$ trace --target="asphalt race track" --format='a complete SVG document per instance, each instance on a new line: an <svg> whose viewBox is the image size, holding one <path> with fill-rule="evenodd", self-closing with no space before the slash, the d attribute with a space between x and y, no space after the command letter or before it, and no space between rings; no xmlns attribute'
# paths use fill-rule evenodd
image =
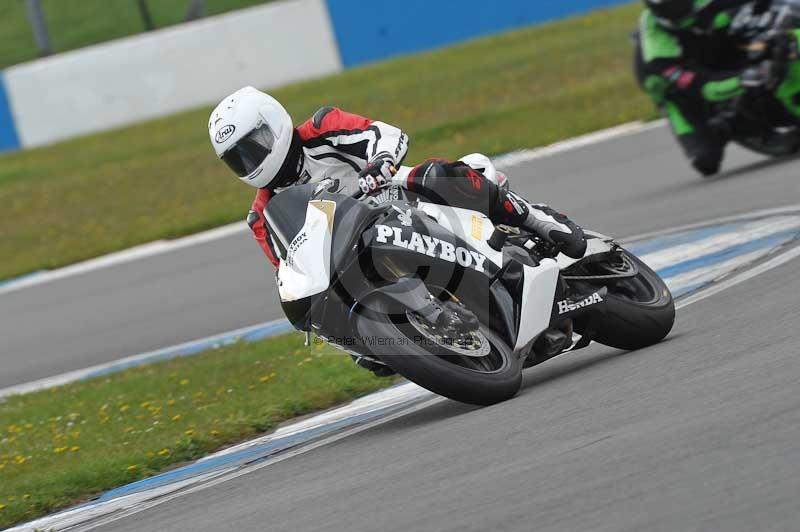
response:
<svg viewBox="0 0 800 532"><path fill-rule="evenodd" d="M647 350L627 353L599 347L558 359L528 372L520 395L512 401L482 409L447 401L329 445L201 491L180 497L102 528L111 531L210 531L229 530L394 532L421 531L706 531L797 530L800 514L797 497L800 492L800 403L796 335L800 262L794 262L682 310L670 340Z"/></svg>
<svg viewBox="0 0 800 532"><path fill-rule="evenodd" d="M270 268L256 245L245 232L219 240L0 295L0 356L0 388L26 382L282 317ZM726 174L709 181L700 180L687 167L665 127L628 137L615 139L543 159L510 170L515 190L536 201L547 202L571 215L582 225L620 238L722 216L800 202L800 182L795 161L774 162L731 149ZM243 217L250 205L242 205Z"/></svg>
<svg viewBox="0 0 800 532"><path fill-rule="evenodd" d="M797 530L800 519L800 404L797 338L800 261L795 261L680 310L674 331L665 343L630 354L600 346L559 358L527 372L523 390L515 400L483 409L445 401L328 445L203 490L190 493L107 525L107 530L273 530L422 531L551 530L556 531ZM278 317L271 279L255 245L245 235L0 296L0 337L12 339L2 345L3 386ZM800 203L797 161L765 161L737 150L730 154L727 174L706 182L691 174L663 128L531 162L512 173L514 188L530 198L560 207L587 227L622 237L754 210Z"/></svg>

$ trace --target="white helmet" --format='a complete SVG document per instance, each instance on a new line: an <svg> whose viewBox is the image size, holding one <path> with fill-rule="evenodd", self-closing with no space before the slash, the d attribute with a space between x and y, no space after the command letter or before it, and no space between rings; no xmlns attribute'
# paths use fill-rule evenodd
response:
<svg viewBox="0 0 800 532"><path fill-rule="evenodd" d="M267 187L274 182L288 155L294 131L291 117L286 110L277 100L266 94L248 86L237 91L224 99L212 112L209 123L210 140L218 156L247 184L259 188Z"/></svg>

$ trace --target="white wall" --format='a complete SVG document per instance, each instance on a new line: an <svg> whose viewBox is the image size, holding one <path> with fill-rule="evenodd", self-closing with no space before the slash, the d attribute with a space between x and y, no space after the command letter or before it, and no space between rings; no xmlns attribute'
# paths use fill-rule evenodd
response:
<svg viewBox="0 0 800 532"><path fill-rule="evenodd" d="M215 102L244 85L268 88L341 71L341 60L324 0L284 0L277 2L119 40L12 67L4 71L9 100L22 147L34 147L83 134L104 130Z"/></svg>

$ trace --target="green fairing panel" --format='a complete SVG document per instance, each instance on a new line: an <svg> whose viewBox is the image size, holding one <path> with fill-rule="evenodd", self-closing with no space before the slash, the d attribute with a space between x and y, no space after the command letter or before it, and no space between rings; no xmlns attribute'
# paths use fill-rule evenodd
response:
<svg viewBox="0 0 800 532"><path fill-rule="evenodd" d="M800 117L800 62L796 61L791 64L784 80L778 88L776 92L776 96L790 112L796 116Z"/></svg>
<svg viewBox="0 0 800 532"><path fill-rule="evenodd" d="M800 61L793 61L790 65L783 81L777 89L775 95L780 102L794 115L800 117ZM791 30L800 44L800 29Z"/></svg>
<svg viewBox="0 0 800 532"><path fill-rule="evenodd" d="M679 58L682 54L682 48L677 38L657 25L655 17L651 14L649 10L645 10L640 19L640 31L642 51L645 64L657 59L670 59Z"/></svg>

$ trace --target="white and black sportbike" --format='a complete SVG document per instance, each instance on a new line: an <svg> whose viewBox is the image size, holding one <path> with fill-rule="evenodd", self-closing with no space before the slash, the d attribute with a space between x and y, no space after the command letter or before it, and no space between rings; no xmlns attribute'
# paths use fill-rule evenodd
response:
<svg viewBox="0 0 800 532"><path fill-rule="evenodd" d="M284 312L297 329L313 333L370 366L397 373L438 394L466 403L486 405L512 398L520 388L522 370L560 354L587 346L592 340L613 347L632 350L660 342L671 330L675 314L672 296L662 280L640 260L603 235L587 233L588 249L582 260L569 259L533 235L502 226L495 227L482 213L430 203L395 186L361 199L337 193L326 182L293 187L278 194L265 210L268 226L281 260L277 281Z"/></svg>

